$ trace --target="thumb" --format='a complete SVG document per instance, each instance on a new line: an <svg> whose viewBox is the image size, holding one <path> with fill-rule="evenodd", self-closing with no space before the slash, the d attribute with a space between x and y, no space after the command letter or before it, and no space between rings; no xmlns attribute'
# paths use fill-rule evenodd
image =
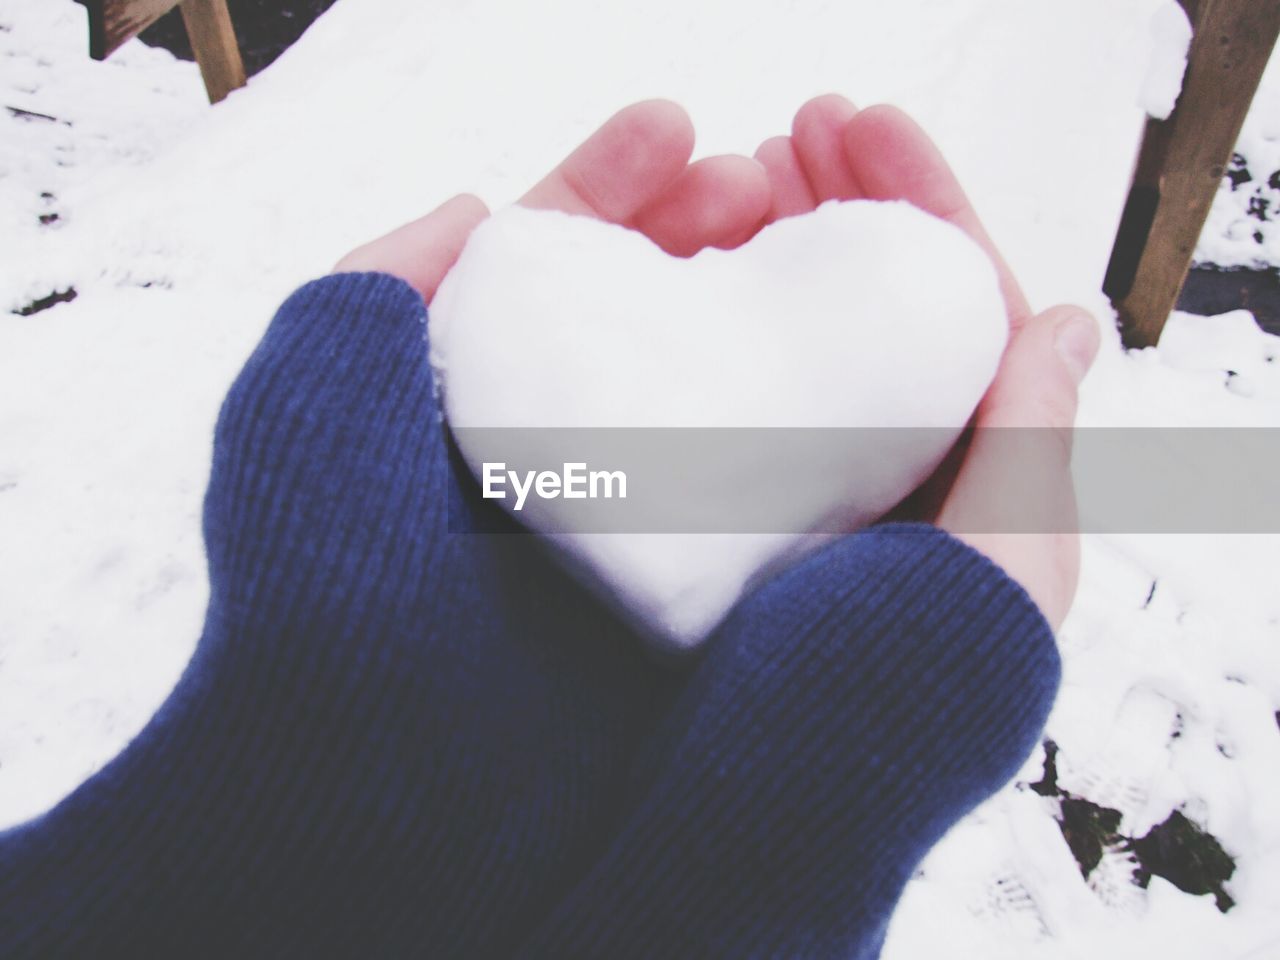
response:
<svg viewBox="0 0 1280 960"><path fill-rule="evenodd" d="M1083 308L1062 304L1045 311L1014 332L992 385L978 410L976 424L979 428L1016 427L1051 428L1069 433L1076 415L1078 386L1088 371L1098 350L1100 337L1096 320Z"/></svg>
<svg viewBox="0 0 1280 960"><path fill-rule="evenodd" d="M426 302L430 303L437 289L458 258L472 230L489 215L484 203L475 196L464 194L452 198L431 212L355 249L342 258L334 268L335 273L360 272L377 272L397 276L414 287Z"/></svg>
<svg viewBox="0 0 1280 960"><path fill-rule="evenodd" d="M1065 614L1076 585L1079 554L1076 505L1070 469L1072 431L1077 408L1078 387L1095 357L1101 336L1095 319L1080 307L1058 306L1042 313L1015 331L990 389L978 409L972 440L936 523L989 556L1026 588L1055 628Z"/></svg>

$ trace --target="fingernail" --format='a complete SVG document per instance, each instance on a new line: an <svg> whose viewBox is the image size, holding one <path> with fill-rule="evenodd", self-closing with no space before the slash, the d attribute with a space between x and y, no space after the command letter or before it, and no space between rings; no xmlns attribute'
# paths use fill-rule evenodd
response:
<svg viewBox="0 0 1280 960"><path fill-rule="evenodd" d="M1091 366L1098 349L1099 337L1096 323L1092 317L1082 312L1069 317L1059 323L1055 333L1055 348L1077 385L1081 382Z"/></svg>

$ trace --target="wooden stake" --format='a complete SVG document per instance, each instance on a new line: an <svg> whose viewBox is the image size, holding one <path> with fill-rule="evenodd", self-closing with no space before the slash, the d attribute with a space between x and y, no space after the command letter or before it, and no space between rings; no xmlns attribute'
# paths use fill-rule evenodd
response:
<svg viewBox="0 0 1280 960"><path fill-rule="evenodd" d="M225 98L230 91L246 85L246 75L227 5L225 0L182 0L180 7L182 17L211 102L216 103Z"/></svg>
<svg viewBox="0 0 1280 960"><path fill-rule="evenodd" d="M1164 122L1148 118L1131 187L1103 285L1119 315L1123 340L1128 347L1155 345L1187 274L1191 257L1280 28L1280 0L1179 0L1194 28L1182 90L1173 113Z"/></svg>
<svg viewBox="0 0 1280 960"><path fill-rule="evenodd" d="M76 0L87 8L90 31L90 54L93 59L101 61L176 5L179 0Z"/></svg>
<svg viewBox="0 0 1280 960"><path fill-rule="evenodd" d="M211 103L218 103L232 90L245 85L246 75L225 0L183 0L179 8ZM178 4L178 0L76 0L87 8L90 31L90 56L101 61Z"/></svg>

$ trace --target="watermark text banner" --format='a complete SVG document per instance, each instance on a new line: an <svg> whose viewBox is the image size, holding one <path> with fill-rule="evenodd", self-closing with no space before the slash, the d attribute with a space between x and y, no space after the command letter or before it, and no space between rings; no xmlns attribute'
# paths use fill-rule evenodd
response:
<svg viewBox="0 0 1280 960"><path fill-rule="evenodd" d="M540 530L609 533L841 533L868 523L892 508L922 469L926 472L954 442L956 431L924 428L580 428L574 429L464 428L454 432L476 475L476 499L489 501ZM1041 533L1070 531L1150 533L1280 533L1280 428L1086 428L1067 435L1055 430L1026 428L970 431L960 442L982 452L982 483L989 484L991 509L974 513L971 532ZM482 532L516 529L514 525L475 523L476 510L450 511L451 527ZM1055 489L1065 477L1061 464L1069 457L1077 509Z"/></svg>

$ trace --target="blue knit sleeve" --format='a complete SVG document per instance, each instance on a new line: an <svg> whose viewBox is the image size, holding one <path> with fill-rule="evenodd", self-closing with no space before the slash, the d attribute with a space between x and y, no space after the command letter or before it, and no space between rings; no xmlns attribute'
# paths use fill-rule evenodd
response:
<svg viewBox="0 0 1280 960"><path fill-rule="evenodd" d="M632 772L630 810L606 852L520 955L539 958L776 957L845 960L877 956L892 909L920 859L958 819L1010 779L1036 744L1060 682L1060 661L1051 629L1024 590L981 554L936 528L913 524L878 526L839 541L787 571L741 603L713 640L707 656Z"/></svg>
<svg viewBox="0 0 1280 960"><path fill-rule="evenodd" d="M648 659L626 625L562 572L535 537L456 535L445 511L486 511L440 420L427 354L426 308L411 287L387 275L349 273L308 284L285 302L228 394L217 427L204 517L211 591L203 632L186 672L150 723L121 754L44 815L0 834L0 957L49 958L96 956L698 958L871 956L912 867L956 819L1009 778L1035 742L1057 686L1059 666L1051 632L1024 592L985 558L932 527L880 526L836 542L774 578L740 603L699 658L678 670Z"/></svg>
<svg viewBox="0 0 1280 960"><path fill-rule="evenodd" d="M546 912L586 858L671 678L643 658L616 619L548 562L534 538L450 535L445 512L450 501L478 510L464 466L459 470L437 409L427 354L425 305L409 285L384 274L348 274L310 283L288 298L229 391L217 425L204 516L211 593L203 631L184 676L149 723L122 753L43 816L0 833L0 956L8 960L109 957L151 958L502 957Z"/></svg>

